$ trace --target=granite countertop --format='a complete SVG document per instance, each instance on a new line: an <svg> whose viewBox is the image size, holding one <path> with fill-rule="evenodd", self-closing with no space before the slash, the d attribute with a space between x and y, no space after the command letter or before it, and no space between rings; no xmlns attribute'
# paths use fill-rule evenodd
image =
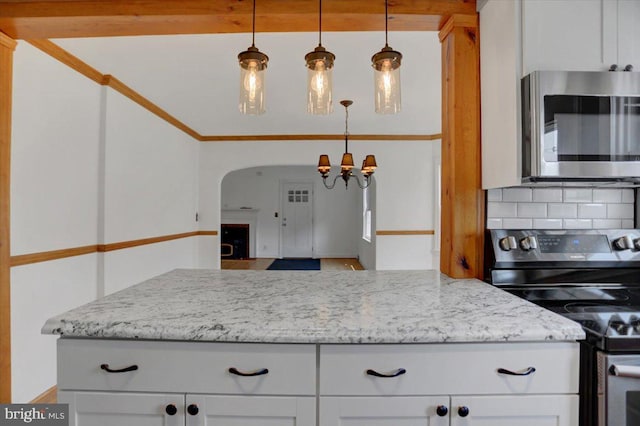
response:
<svg viewBox="0 0 640 426"><path fill-rule="evenodd" d="M584 333L578 324L478 280L452 279L436 271L244 271L186 269L177 269L49 319L42 329L42 333L76 337L200 341L287 343L424 343L449 342L561 341L583 339Z"/></svg>

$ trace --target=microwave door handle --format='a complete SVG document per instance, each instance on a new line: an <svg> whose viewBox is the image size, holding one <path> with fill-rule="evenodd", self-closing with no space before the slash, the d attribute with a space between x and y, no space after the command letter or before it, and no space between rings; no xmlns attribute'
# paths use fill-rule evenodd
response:
<svg viewBox="0 0 640 426"><path fill-rule="evenodd" d="M619 377L640 378L640 366L618 365L612 364L609 369L610 374Z"/></svg>

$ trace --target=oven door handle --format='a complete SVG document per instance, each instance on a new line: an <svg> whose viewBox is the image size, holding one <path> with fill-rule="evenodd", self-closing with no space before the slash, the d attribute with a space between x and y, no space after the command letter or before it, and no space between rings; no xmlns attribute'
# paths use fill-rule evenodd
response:
<svg viewBox="0 0 640 426"><path fill-rule="evenodd" d="M640 366L618 365L612 364L609 369L610 374L619 377L640 378Z"/></svg>

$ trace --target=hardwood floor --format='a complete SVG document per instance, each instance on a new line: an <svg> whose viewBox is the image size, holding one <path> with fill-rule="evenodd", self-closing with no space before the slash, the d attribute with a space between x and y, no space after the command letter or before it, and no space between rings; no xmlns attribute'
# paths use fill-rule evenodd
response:
<svg viewBox="0 0 640 426"><path fill-rule="evenodd" d="M252 270L266 270L269 265L273 262L274 258L255 258L257 259L239 260L221 260L221 269ZM364 270L364 268L356 258L321 258L321 270Z"/></svg>

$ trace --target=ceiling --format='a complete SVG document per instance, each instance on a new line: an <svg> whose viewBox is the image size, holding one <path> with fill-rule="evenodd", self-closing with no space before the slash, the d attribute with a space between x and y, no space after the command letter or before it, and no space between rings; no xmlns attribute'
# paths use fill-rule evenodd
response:
<svg viewBox="0 0 640 426"><path fill-rule="evenodd" d="M316 47L319 35L314 32L286 33L256 33L256 46L270 57L267 73L267 112L261 116L244 116L238 112L239 69L236 55L251 44L251 33L53 39L51 40L104 74L111 74L198 132L203 135L333 134L344 132L344 109L338 102L342 99L352 99L355 103L350 107L349 132L355 134L438 134L441 130L441 49L436 32L389 32L389 44L403 54L402 73L402 112L395 115L379 115L374 113L371 56L384 45L384 32L325 32L322 36L323 45L337 56L334 71L334 113L328 116L312 116L306 113L306 72L304 55Z"/></svg>

